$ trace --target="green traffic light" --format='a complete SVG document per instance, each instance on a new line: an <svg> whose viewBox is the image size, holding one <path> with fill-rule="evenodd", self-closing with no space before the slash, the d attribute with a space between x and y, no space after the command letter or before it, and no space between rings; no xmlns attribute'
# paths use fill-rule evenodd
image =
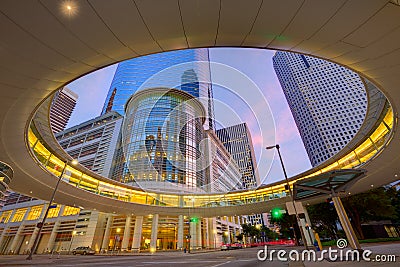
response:
<svg viewBox="0 0 400 267"><path fill-rule="evenodd" d="M282 217L282 213L280 208L275 208L271 210L271 216L276 219L278 219Z"/></svg>
<svg viewBox="0 0 400 267"><path fill-rule="evenodd" d="M198 218L196 217L192 217L190 220L190 222L197 223L198 222Z"/></svg>

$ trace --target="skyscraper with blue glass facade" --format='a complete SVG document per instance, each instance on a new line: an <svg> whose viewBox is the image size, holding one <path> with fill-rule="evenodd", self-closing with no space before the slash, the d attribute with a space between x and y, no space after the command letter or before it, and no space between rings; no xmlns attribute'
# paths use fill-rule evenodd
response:
<svg viewBox="0 0 400 267"><path fill-rule="evenodd" d="M209 60L209 53L208 49L188 49L161 53L140 57L125 61L119 63L113 79L105 102L102 110L102 114L112 110L124 115L124 106L131 95L140 90L153 87L164 87L180 89L200 99L207 113L207 119L206 128L214 129L214 117L213 98Z"/></svg>

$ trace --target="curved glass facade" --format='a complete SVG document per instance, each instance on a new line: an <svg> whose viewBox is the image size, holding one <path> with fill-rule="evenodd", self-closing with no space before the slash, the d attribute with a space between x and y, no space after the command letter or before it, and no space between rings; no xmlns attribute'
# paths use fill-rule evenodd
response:
<svg viewBox="0 0 400 267"><path fill-rule="evenodd" d="M203 166L204 157L202 157L201 141L204 137L202 125L204 121L205 112L201 103L190 95L176 89L160 88L149 88L136 93L127 103L124 124L122 132L122 143L127 167L123 174L123 183L134 183L145 189L168 191L185 191L192 192L200 190L207 183Z"/></svg>
<svg viewBox="0 0 400 267"><path fill-rule="evenodd" d="M0 161L0 210L3 205L3 201L6 194L7 189L8 191L8 186L13 176L13 171L10 166Z"/></svg>
<svg viewBox="0 0 400 267"><path fill-rule="evenodd" d="M112 81L102 110L102 114L112 110L116 111L123 115L125 111L124 106L131 95L145 86L145 88L154 87L164 87L180 89L190 94L195 97L202 98L202 102L209 118L207 123L206 128L214 129L214 117L213 98L209 60L209 52L207 48L201 48L199 49L189 49L160 53L139 57L124 61L119 63ZM174 67L174 71L168 71L170 67Z"/></svg>

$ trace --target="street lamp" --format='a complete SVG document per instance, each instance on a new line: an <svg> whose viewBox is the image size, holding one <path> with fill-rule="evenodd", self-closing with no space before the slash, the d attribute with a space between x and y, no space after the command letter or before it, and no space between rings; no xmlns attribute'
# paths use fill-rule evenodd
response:
<svg viewBox="0 0 400 267"><path fill-rule="evenodd" d="M40 237L43 227L48 215L49 211L52 207L51 207L55 197L60 181L61 181L66 169L67 165L68 165L68 161L66 161L62 170L59 176L55 187L53 191L47 208L43 218L41 222L39 222L36 226L38 227L38 231L32 246L29 254L26 260L32 260L32 256L35 251L36 251ZM71 164L75 165L79 162L75 159L71 161Z"/></svg>
<svg viewBox="0 0 400 267"><path fill-rule="evenodd" d="M288 188L291 199L291 201L293 205L298 226L302 237L305 248L308 250L308 247L303 230L301 226L301 222L300 219L295 203L294 198L288 179L287 175L282 158L280 151L280 147L279 144L275 144L277 145L265 147L268 150L276 148L279 156L280 161L284 175L286 182L287 188Z"/></svg>

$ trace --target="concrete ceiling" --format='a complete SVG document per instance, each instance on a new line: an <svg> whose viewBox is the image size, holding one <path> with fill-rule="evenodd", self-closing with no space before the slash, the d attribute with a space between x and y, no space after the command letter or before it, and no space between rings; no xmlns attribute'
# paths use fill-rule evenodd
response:
<svg viewBox="0 0 400 267"><path fill-rule="evenodd" d="M351 0L324 1L320 0L201 0L121 0L111 1L107 0L69 1L73 9L68 15L62 1L46 0L1 0L0 8L0 160L10 165L14 171L14 177L10 187L14 190L46 199L50 196L56 178L44 172L31 157L26 146L25 137L28 123L37 105L54 90L87 73L122 60L147 54L186 48L228 46L286 50L308 54L330 60L350 68L371 80L387 95L396 112L400 101L400 6L390 1L378 0L373 1ZM381 155L367 166L368 176L356 184L357 188L367 189L370 184L380 185L397 179L394 174L400 174L400 138L396 122L393 140ZM121 208L118 201L105 202L98 197L93 197L66 184L62 184L56 198L58 202L68 204L75 202L87 207L94 207L103 201L101 209L107 211L128 212L134 208L139 212L144 208L136 207Z"/></svg>

